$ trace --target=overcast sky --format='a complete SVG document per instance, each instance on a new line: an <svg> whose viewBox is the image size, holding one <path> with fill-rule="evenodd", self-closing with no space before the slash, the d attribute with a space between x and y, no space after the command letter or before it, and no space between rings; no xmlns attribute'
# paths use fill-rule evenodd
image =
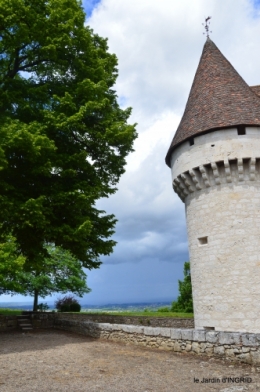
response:
<svg viewBox="0 0 260 392"><path fill-rule="evenodd" d="M162 0L83 0L87 16L86 23L92 27L95 33L108 38L109 51L117 55L119 63L119 76L116 86L119 102L123 108L131 106L133 110L129 123L138 123L137 130L140 136L135 143L135 152L128 157L126 172L122 177L118 187L118 192L108 200L99 200L98 207L116 215L118 222L114 238L118 243L111 256L102 258L103 263L100 269L88 272L88 285L93 290L80 301L84 303L93 304L160 301L171 301L178 296L178 280L183 278L183 263L189 259L186 231L184 205L172 190L170 169L165 165L164 158L182 116L206 37L202 24L207 16L212 16L210 28L212 31L211 38L249 85L260 85L260 0L195 0ZM29 297L17 297L1 296L0 301L29 300ZM54 300L55 296L44 300Z"/></svg>

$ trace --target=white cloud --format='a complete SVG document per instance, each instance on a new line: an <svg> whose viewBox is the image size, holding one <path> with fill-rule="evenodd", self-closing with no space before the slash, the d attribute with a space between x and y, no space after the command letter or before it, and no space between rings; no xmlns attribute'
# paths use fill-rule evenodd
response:
<svg viewBox="0 0 260 392"><path fill-rule="evenodd" d="M258 18L254 18L255 10L249 0L239 0L234 4L233 0L222 2L215 0L197 0L193 3L189 0L178 1L166 0L162 3L155 0L125 0L120 2L116 0L103 0L101 5L93 14L89 22L94 31L109 39L110 52L116 53L119 59L119 76L117 87L120 96L126 97L131 103L135 103L135 110L146 111L151 114L158 113L165 109L169 109L174 112L177 108L181 111L191 84L205 38L202 23L207 15L212 15L211 27L213 31L212 38L223 51L227 49L230 54L243 51L248 54L251 49L245 47L257 45L260 27ZM249 58L253 57L251 52Z"/></svg>
<svg viewBox="0 0 260 392"><path fill-rule="evenodd" d="M139 166L144 159L155 151L162 146L162 150L161 163L163 163L164 155L166 153L172 139L175 131L180 121L181 117L174 114L174 113L165 110L159 115L157 119L153 116L153 122L148 117L144 125L141 118L138 127L139 135L135 142L134 146L135 152L129 155L127 159L128 164L127 171L131 171L138 170Z"/></svg>
<svg viewBox="0 0 260 392"><path fill-rule="evenodd" d="M183 264L187 259L187 244L185 224L184 206L178 199L171 188L170 169L164 164L164 158L182 115L205 41L204 28L202 24L207 16L212 16L210 28L213 32L211 38L244 79L251 85L260 84L260 56L259 45L260 27L259 10L253 7L253 0L228 0L224 2L217 0L176 1L168 0L161 2L154 0L103 0L92 16L89 22L95 32L104 37L108 37L109 50L117 55L119 62L119 76L116 86L119 99L123 107L132 106L133 111L130 121L138 123L139 138L135 143L135 152L128 157L126 171L120 182L118 193L106 201L100 201L100 205L109 212L113 212L119 220L115 237L118 242L113 255L103 259L105 264L113 266L125 263L134 263L138 275L139 268L144 272L142 265L149 260L158 263L162 260L167 261L163 268L173 263L177 275L181 275Z"/></svg>

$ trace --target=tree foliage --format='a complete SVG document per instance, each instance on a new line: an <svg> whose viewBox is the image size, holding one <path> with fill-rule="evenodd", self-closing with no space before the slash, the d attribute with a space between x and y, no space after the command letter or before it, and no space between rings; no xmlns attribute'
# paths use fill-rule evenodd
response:
<svg viewBox="0 0 260 392"><path fill-rule="evenodd" d="M0 294L14 292L18 292L24 295L29 295L34 296L34 310L37 310L38 297L45 297L52 294L53 292L66 293L69 291L81 296L86 293L90 292L86 282L87 276L83 270L81 262L74 257L70 252L59 247L46 246L47 256L43 258L40 266L32 264L24 270L25 258L17 253L17 245L13 237L9 236L5 243L0 244Z"/></svg>
<svg viewBox="0 0 260 392"><path fill-rule="evenodd" d="M136 134L134 126L127 124L131 109L121 110L113 86L117 77L117 60L115 55L109 53L106 39L101 38L83 24L86 18L79 0L9 0L0 2L0 218L0 239L11 233L16 239L20 254L25 257L24 272L39 271L48 254L45 244L50 243L69 251L87 268L98 268L100 264L99 256L111 254L115 242L108 238L114 233L115 217L97 209L95 203L99 198L108 197L116 191L116 185L124 171L125 159L132 147Z"/></svg>
<svg viewBox="0 0 260 392"><path fill-rule="evenodd" d="M47 246L48 256L42 259L42 264L38 267L32 264L30 272L28 267L27 270L21 277L21 283L24 288L24 294L34 296L34 310L37 310L38 297L45 297L52 294L53 292L66 293L69 291L74 293L81 297L86 293L90 292L86 282L87 275L84 272L80 261L76 258L67 250L57 247Z"/></svg>
<svg viewBox="0 0 260 392"><path fill-rule="evenodd" d="M10 235L6 238L6 242L0 243L0 294L7 293L14 291L24 293L25 289L21 281L23 274L23 268L25 261L25 257L21 255L17 252L17 245L15 239Z"/></svg>
<svg viewBox="0 0 260 392"><path fill-rule="evenodd" d="M184 265L184 280L182 281L178 280L179 290L179 295L177 299L177 301L172 302L172 306L171 309L173 312L181 312L192 313L193 311L192 289L190 270L190 262L185 262Z"/></svg>

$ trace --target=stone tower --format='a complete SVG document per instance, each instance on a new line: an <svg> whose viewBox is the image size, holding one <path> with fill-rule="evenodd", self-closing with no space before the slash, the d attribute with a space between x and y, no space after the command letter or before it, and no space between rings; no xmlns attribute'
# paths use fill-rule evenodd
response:
<svg viewBox="0 0 260 392"><path fill-rule="evenodd" d="M213 42L208 38L204 46L183 116L166 156L166 163L171 169L174 190L185 204L192 278L195 324L196 329L212 329L223 331L260 332L260 86L249 87L219 50Z"/></svg>

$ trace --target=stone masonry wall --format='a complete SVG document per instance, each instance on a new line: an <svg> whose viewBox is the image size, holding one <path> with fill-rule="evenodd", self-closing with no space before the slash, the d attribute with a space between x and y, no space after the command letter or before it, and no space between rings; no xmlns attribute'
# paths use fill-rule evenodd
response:
<svg viewBox="0 0 260 392"><path fill-rule="evenodd" d="M61 318L63 319L67 317L70 319L88 320L99 323L122 324L143 326L142 325L154 327L160 327L183 328L194 328L194 318L166 318L160 317L138 316L126 316L114 315L82 314L64 314L58 313L54 316L57 318Z"/></svg>
<svg viewBox="0 0 260 392"><path fill-rule="evenodd" d="M260 142L259 135L260 127L246 127L246 135L237 135L237 128L219 130L202 135L194 136L194 145L190 146L189 141L184 142L173 151L171 159L172 176L173 180L183 174L194 168L198 168L202 165L214 162L218 162L224 160L231 160L247 158L259 158Z"/></svg>
<svg viewBox="0 0 260 392"><path fill-rule="evenodd" d="M203 193L195 197L189 196L187 200L187 225L191 266L191 276L194 289L193 293L195 321L196 328L213 327L217 330L230 331L252 332L256 333L260 332L260 320L259 316L260 308L260 255L259 251L260 227L260 183L258 189L254 186L238 185L222 186L221 191L216 187L207 194ZM207 243L202 245L198 244L198 239L207 237ZM249 193L251 193L250 206L249 202Z"/></svg>
<svg viewBox="0 0 260 392"><path fill-rule="evenodd" d="M165 350L171 350L175 352L186 352L201 355L216 356L214 357L228 358L233 361L260 365L260 334L233 333L229 332L206 331L190 329L160 328L117 324L99 323L100 324L87 321L83 322L73 320L57 319L56 318L54 328L82 334L91 337L123 342L137 345Z"/></svg>
<svg viewBox="0 0 260 392"><path fill-rule="evenodd" d="M236 129L219 130L208 134L198 136L194 138L194 145L190 146L188 142L182 144L172 153L172 173L174 189L185 203L191 267L191 274L193 293L195 328L200 329L206 329L210 328L220 331L233 331L255 333L260 333L260 284L260 255L259 251L260 237L260 128L254 127L246 127L246 135L238 135Z"/></svg>
<svg viewBox="0 0 260 392"><path fill-rule="evenodd" d="M6 332L14 330L18 328L17 316L12 316L0 315L0 333L2 332Z"/></svg>
<svg viewBox="0 0 260 392"><path fill-rule="evenodd" d="M30 312L32 321L34 328L52 328L77 333L94 338L106 339L113 341L119 341L132 344L164 350L171 350L175 352L185 352L200 355L205 355L223 358L227 358L233 361L260 365L260 334L231 332L213 331L207 331L183 328L156 327L133 325L102 323L97 323L83 317L77 317L85 315L54 313L36 313ZM16 316L0 316L0 332L6 332L17 328L17 320Z"/></svg>
<svg viewBox="0 0 260 392"><path fill-rule="evenodd" d="M123 324L132 325L143 325L155 327L187 328L194 328L194 320L191 318L173 318L133 316L108 315L98 314L65 313L42 312L22 312L25 314L31 314L32 316L33 325L36 327L41 327L41 325L45 328L48 324L51 326L54 320L60 319L64 319L80 321L91 321L99 323Z"/></svg>

